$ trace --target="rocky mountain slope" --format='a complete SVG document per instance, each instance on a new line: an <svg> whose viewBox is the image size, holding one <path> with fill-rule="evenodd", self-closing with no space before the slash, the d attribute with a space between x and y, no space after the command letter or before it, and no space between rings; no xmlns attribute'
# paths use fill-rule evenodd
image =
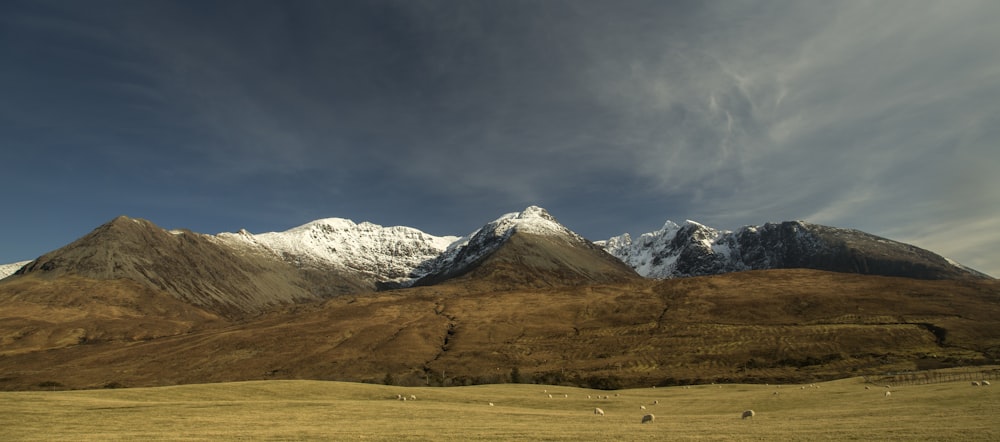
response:
<svg viewBox="0 0 1000 442"><path fill-rule="evenodd" d="M929 251L856 230L831 227L795 221L743 227L735 232L717 230L689 220L682 225L668 221L661 230L644 234L634 240L627 234L597 243L645 277L660 279L720 274L738 271L791 268L806 268L841 272L929 279L989 278L988 276L955 263Z"/></svg>

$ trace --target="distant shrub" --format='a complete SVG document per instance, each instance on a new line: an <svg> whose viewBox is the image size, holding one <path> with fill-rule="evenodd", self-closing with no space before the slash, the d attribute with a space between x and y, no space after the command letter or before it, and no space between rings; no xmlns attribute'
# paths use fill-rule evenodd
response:
<svg viewBox="0 0 1000 442"><path fill-rule="evenodd" d="M116 381L112 381L112 382L107 383L102 387L106 389L111 389L126 388L126 386L125 385L121 383Z"/></svg>
<svg viewBox="0 0 1000 442"><path fill-rule="evenodd" d="M38 382L37 386L43 388L60 388L64 385L60 383L55 381L44 381L39 383Z"/></svg>

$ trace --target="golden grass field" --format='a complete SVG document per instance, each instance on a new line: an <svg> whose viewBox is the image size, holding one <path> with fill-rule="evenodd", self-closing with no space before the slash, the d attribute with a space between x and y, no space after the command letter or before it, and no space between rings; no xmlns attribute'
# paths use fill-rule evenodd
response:
<svg viewBox="0 0 1000 442"><path fill-rule="evenodd" d="M447 440L456 441L479 440L861 440L898 441L956 440L1000 440L1000 385L976 387L965 381L888 388L867 384L860 377L808 385L769 385L729 384L608 391L529 384L509 384L456 387L406 387L323 381L261 381L131 389L0 393L0 440ZM756 418L743 420L739 417L744 409L756 410ZM644 412L656 415L654 423L639 424ZM417 400L398 401L396 395L416 395ZM595 406L607 412L604 417L593 414Z"/></svg>

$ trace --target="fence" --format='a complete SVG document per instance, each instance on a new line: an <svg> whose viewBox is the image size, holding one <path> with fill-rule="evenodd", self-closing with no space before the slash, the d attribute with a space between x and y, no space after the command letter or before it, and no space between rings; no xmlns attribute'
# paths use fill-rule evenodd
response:
<svg viewBox="0 0 1000 442"><path fill-rule="evenodd" d="M888 373L884 375L872 376L865 376L865 380L870 383L896 385L915 385L948 382L994 380L1000 379L1000 369L996 368L970 368L959 370L954 369L944 370L934 370L894 373Z"/></svg>

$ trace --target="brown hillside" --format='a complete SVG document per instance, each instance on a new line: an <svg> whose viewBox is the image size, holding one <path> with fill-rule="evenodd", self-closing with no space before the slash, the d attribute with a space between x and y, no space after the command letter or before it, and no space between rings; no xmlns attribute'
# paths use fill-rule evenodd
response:
<svg viewBox="0 0 1000 442"><path fill-rule="evenodd" d="M638 280L612 284L496 291L465 284L450 284L337 298L221 328L210 328L147 340L87 341L63 347L13 352L0 357L0 389L26 389L53 386L80 388L110 385L142 386L255 379L330 379L382 382L388 376L394 383L443 385L508 381L512 368L518 368L522 380L606 387L632 386L721 380L791 382L925 368L995 362L1000 351L1000 286L996 281L932 281L855 275L806 270L772 270L663 281Z"/></svg>
<svg viewBox="0 0 1000 442"><path fill-rule="evenodd" d="M0 281L0 311L4 312L0 320L0 356L103 342L135 342L182 334L218 326L225 323L219 316L183 302L163 292L150 289L130 280L119 279L102 281L76 276L66 276L52 280L29 275Z"/></svg>
<svg viewBox="0 0 1000 442"><path fill-rule="evenodd" d="M572 241L560 236L548 236L516 232L496 251L485 258L460 277L447 281L451 283L470 284L491 289L510 289L547 288L602 283L621 283L640 280L640 276L624 263L591 243Z"/></svg>

